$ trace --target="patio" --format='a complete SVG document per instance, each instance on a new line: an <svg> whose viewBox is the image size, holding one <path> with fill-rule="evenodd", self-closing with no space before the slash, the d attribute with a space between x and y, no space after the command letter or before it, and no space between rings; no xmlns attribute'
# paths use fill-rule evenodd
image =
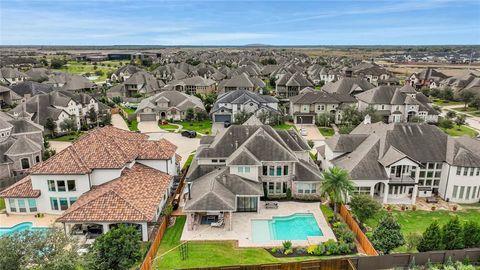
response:
<svg viewBox="0 0 480 270"><path fill-rule="evenodd" d="M329 239L335 239L333 232L324 217L320 209L318 202L311 203L303 202L279 202L279 207L276 209L265 209L265 202L261 201L259 212L239 212L233 213L232 226L230 231L228 222L223 228L212 227L209 225L200 225L194 230L188 230L186 226L184 227L181 238L182 241L214 241L233 240L238 242L238 247L265 247L282 246L282 240L275 240L265 243L254 243L252 240L252 232L251 219L270 219L275 216L287 216L298 213L309 213L313 214L318 225L323 233L323 236L308 237L308 240L292 240L293 246L306 246L310 244L316 244L327 241Z"/></svg>
<svg viewBox="0 0 480 270"><path fill-rule="evenodd" d="M18 215L14 215L0 214L0 227L11 227L24 222L32 222L34 228L35 227L51 227L54 223L56 227L57 226L61 226L61 224L59 223L55 223L55 221L59 216L55 215L45 214L44 217L38 218L33 214Z"/></svg>

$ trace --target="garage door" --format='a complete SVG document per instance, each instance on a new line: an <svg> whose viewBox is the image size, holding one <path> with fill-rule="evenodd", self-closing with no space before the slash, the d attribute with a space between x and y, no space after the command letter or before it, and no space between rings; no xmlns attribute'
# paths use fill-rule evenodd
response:
<svg viewBox="0 0 480 270"><path fill-rule="evenodd" d="M296 123L299 124L312 124L313 122L313 116L297 116L297 120Z"/></svg>
<svg viewBox="0 0 480 270"><path fill-rule="evenodd" d="M141 114L140 117L140 121L156 121L156 115L154 114Z"/></svg>
<svg viewBox="0 0 480 270"><path fill-rule="evenodd" d="M215 122L220 122L231 121L231 115L215 115Z"/></svg>

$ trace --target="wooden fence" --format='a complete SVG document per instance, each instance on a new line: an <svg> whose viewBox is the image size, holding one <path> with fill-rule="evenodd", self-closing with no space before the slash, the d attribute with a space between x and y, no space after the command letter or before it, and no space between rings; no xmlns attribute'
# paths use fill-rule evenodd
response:
<svg viewBox="0 0 480 270"><path fill-rule="evenodd" d="M377 256L379 255L367 237L363 232L346 207L342 204L340 207L340 215L345 221L349 227L353 232L356 236L357 241L361 244L360 245L367 255L372 256Z"/></svg>
<svg viewBox="0 0 480 270"><path fill-rule="evenodd" d="M338 259L333 259L317 260L297 262L275 263L271 264L251 265L222 266L218 267L194 268L188 268L191 270L256 270L320 270L356 270L356 269L352 262L347 258L336 258Z"/></svg>

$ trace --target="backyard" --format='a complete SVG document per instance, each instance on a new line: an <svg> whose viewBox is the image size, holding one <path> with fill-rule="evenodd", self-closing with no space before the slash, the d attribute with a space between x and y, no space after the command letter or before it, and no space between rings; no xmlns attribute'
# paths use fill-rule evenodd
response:
<svg viewBox="0 0 480 270"><path fill-rule="evenodd" d="M335 135L335 132L333 128L327 127L320 127L318 128L321 134L325 137L330 137Z"/></svg>
<svg viewBox="0 0 480 270"><path fill-rule="evenodd" d="M451 136L462 136L466 135L472 137L476 137L478 134L478 132L464 125L458 126L459 125L455 125L451 128L448 128L440 127L444 132Z"/></svg>
<svg viewBox="0 0 480 270"><path fill-rule="evenodd" d="M175 225L167 230L163 238L155 260L155 269L172 269L196 267L248 264L255 264L281 262L306 260L311 259L318 259L319 257L313 256L309 257L275 258L263 248L237 248L234 241L210 241L202 242L198 241L188 242L187 253L187 258L183 261L179 250L181 234L186 221L186 216L177 217Z"/></svg>
<svg viewBox="0 0 480 270"><path fill-rule="evenodd" d="M83 135L83 132L74 132L74 133L50 139L50 140L55 141L67 142L71 142L77 139L82 135Z"/></svg>
<svg viewBox="0 0 480 270"><path fill-rule="evenodd" d="M184 130L192 130L198 132L196 133L207 134L205 135L211 134L212 124L212 122L209 118L208 120L198 121L185 121L175 122L175 124L177 124L182 125ZM170 125L166 124L168 125L160 125L160 128L165 129L177 129L178 127L174 125Z"/></svg>

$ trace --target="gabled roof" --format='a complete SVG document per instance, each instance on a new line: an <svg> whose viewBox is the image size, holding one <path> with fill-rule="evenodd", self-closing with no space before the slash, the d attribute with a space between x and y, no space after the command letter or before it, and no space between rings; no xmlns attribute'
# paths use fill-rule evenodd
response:
<svg viewBox="0 0 480 270"><path fill-rule="evenodd" d="M27 176L25 177L19 181L8 187L4 190L0 192L0 198L38 198L40 195L40 190L34 190L32 186L31 177Z"/></svg>
<svg viewBox="0 0 480 270"><path fill-rule="evenodd" d="M374 86L367 81L361 78L356 78L346 77L332 83L326 83L321 89L329 93L335 93L340 94L349 95L353 94L357 92L362 92L374 88Z"/></svg>

